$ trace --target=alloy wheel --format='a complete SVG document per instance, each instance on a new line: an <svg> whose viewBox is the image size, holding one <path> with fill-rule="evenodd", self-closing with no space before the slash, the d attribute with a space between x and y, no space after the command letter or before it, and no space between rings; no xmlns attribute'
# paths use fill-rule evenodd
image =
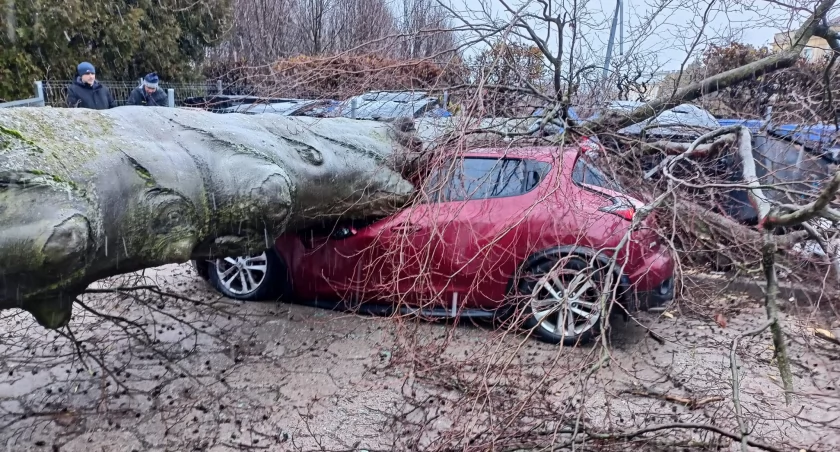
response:
<svg viewBox="0 0 840 452"><path fill-rule="evenodd" d="M588 269L577 270L568 268L555 268L540 278L534 286L529 303L533 315L539 327L550 333L566 337L576 337L596 327L600 319L601 309L600 305L601 291L598 284L594 281Z"/></svg>
<svg viewBox="0 0 840 452"><path fill-rule="evenodd" d="M258 255L238 257L234 258L229 257L217 259L214 262L219 282L229 291L234 294L240 296L245 296L255 292L266 279L267 267L267 260L266 253L264 252Z"/></svg>

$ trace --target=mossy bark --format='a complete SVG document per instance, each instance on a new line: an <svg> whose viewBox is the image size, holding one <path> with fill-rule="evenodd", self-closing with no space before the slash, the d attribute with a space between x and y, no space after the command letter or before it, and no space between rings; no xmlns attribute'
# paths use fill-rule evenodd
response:
<svg viewBox="0 0 840 452"><path fill-rule="evenodd" d="M774 353L785 393L784 395L786 403L790 404L793 391L793 376L790 367L784 332L780 324L779 315L779 307L777 303L778 289L778 284L775 267L776 246L769 232L765 232L764 242L762 249L763 254L762 265L767 282L767 286L765 298L765 306L768 319L772 322L770 326L774 348Z"/></svg>
<svg viewBox="0 0 840 452"><path fill-rule="evenodd" d="M19 307L31 312L43 326L58 328L69 320L73 300L93 281L110 276L169 263L264 250L282 232L314 225L326 219L343 217L356 218L390 214L408 199L414 187L396 170L406 134L390 124L370 121L231 114L221 115L200 111L163 108L123 107L104 111L74 109L26 108L0 109L0 309Z"/></svg>

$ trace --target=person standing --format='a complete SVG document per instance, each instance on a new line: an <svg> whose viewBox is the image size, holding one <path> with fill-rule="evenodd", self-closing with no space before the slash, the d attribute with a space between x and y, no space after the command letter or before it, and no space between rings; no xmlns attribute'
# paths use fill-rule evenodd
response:
<svg viewBox="0 0 840 452"><path fill-rule="evenodd" d="M159 106L168 106L168 97L159 87L159 78L155 72L146 75L143 79L142 84L131 92L127 100L126 105Z"/></svg>
<svg viewBox="0 0 840 452"><path fill-rule="evenodd" d="M90 62L82 62L77 67L77 76L74 82L67 89L67 103L70 108L84 108L100 110L114 108L117 106L115 99L108 88L97 81L95 68Z"/></svg>

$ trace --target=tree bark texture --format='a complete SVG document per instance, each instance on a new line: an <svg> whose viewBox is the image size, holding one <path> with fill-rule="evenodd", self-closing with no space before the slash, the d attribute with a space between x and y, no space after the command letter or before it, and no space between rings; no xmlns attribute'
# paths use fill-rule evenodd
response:
<svg viewBox="0 0 840 452"><path fill-rule="evenodd" d="M154 266L216 256L238 255L267 249L278 235L329 219L387 216L406 202L415 188L400 175L398 158L406 148L400 144L407 134L392 124L339 118L323 119L266 115L220 114L172 108L123 107L102 111L77 109L23 108L0 110L0 309L19 307L30 312L44 327L59 328L69 321L73 301L94 280Z"/></svg>

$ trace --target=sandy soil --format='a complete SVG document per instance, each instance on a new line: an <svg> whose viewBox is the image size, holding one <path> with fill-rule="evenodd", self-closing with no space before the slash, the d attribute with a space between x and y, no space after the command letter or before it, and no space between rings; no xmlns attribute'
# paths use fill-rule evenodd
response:
<svg viewBox="0 0 840 452"><path fill-rule="evenodd" d="M691 306L683 304L670 317L643 316L639 320L663 340L654 340L646 329L634 323L615 325L609 336L609 363L596 368L604 349L594 346L565 349L487 326L439 324L350 314L297 305L266 303L240 303L220 298L185 265L155 268L133 281L118 281L118 285L156 284L193 301L163 298L139 291L125 295L87 295L71 326L72 338L41 329L24 313L3 313L0 324L0 451L97 451L370 450L510 450L555 437L559 445L565 429L629 432L642 428L675 423L712 425L737 434L732 397L729 350L734 337L761 324L764 314L758 305L737 297L720 297L714 311L724 314L728 325L721 327L709 316L689 315ZM738 349L743 415L752 438L782 450L840 450L840 347L809 335L809 326L830 329L840 338L840 325L820 316L786 315L797 392L786 407L768 333L742 340ZM704 430L676 429L633 437L615 450L674 450L675 445L694 447L711 444L724 450L739 450L740 445ZM589 450L605 450L606 444L589 444ZM113 316L104 319L91 310Z"/></svg>

